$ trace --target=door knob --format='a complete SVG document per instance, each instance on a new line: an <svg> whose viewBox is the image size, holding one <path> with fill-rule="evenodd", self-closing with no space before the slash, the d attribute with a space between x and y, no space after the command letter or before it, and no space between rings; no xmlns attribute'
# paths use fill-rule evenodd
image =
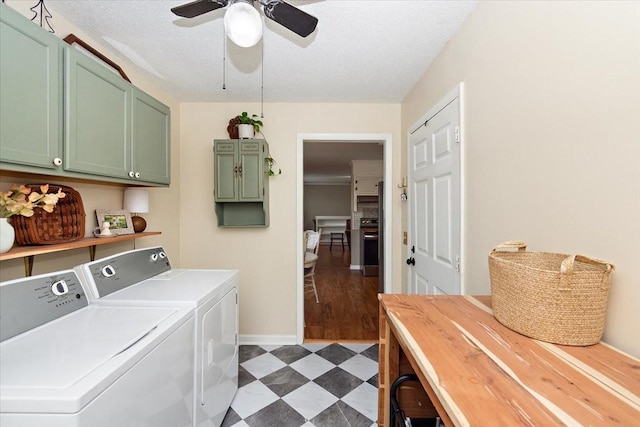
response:
<svg viewBox="0 0 640 427"><path fill-rule="evenodd" d="M415 259L412 257L411 257L406 260L407 265L414 265L415 267Z"/></svg>

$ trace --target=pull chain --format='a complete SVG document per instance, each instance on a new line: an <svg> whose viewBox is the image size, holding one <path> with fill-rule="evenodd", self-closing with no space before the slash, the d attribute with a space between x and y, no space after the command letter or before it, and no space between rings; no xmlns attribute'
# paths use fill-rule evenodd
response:
<svg viewBox="0 0 640 427"><path fill-rule="evenodd" d="M264 42L265 44L264 37L262 38L261 55L261 118L264 118Z"/></svg>
<svg viewBox="0 0 640 427"><path fill-rule="evenodd" d="M223 78L222 89L226 91L226 42L227 36L225 31L223 31L223 35L222 39L223 45L223 67L222 74L223 72L222 80Z"/></svg>

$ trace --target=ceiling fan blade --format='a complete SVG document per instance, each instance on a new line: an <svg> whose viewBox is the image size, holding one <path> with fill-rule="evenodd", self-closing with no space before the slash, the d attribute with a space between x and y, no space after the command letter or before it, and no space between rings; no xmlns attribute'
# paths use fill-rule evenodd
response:
<svg viewBox="0 0 640 427"><path fill-rule="evenodd" d="M264 15L273 20L302 37L306 37L314 31L318 22L317 18L281 0L277 0L273 1L267 1L264 7Z"/></svg>
<svg viewBox="0 0 640 427"><path fill-rule="evenodd" d="M179 6L172 8L171 11L178 16L186 18L192 18L203 14L226 6L229 0L197 0L192 2Z"/></svg>

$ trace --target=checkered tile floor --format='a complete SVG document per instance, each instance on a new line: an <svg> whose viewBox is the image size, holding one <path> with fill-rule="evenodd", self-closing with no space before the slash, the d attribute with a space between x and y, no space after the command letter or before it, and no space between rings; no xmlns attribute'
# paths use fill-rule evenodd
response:
<svg viewBox="0 0 640 427"><path fill-rule="evenodd" d="M312 427L368 427L377 426L378 346L369 344L305 344L301 346L260 346L250 345L240 346L239 389L221 427L267 427Z"/></svg>

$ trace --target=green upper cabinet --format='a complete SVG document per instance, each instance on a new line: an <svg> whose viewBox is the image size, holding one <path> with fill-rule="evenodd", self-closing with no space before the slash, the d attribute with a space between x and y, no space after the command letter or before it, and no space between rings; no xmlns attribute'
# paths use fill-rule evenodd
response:
<svg viewBox="0 0 640 427"><path fill-rule="evenodd" d="M62 88L63 44L57 37L47 32L4 4L0 4L0 160L6 169L19 170L30 167L50 169L45 173L56 173L61 170L62 148Z"/></svg>
<svg viewBox="0 0 640 427"><path fill-rule="evenodd" d="M144 181L165 184L170 184L170 111L168 107L140 90L134 87L132 94L132 169L135 178Z"/></svg>
<svg viewBox="0 0 640 427"><path fill-rule="evenodd" d="M234 201L239 202L250 202L261 201L265 198L264 189L264 158L269 148L264 140L244 140L215 140L215 200L222 202Z"/></svg>
<svg viewBox="0 0 640 427"><path fill-rule="evenodd" d="M214 145L214 190L215 208L218 219L218 225L222 227L265 227L269 225L269 183L265 176L265 157L269 155L268 146L265 140L241 139L237 140L215 140Z"/></svg>
<svg viewBox="0 0 640 427"><path fill-rule="evenodd" d="M0 170L16 171L125 184L154 185L168 185L170 181L170 111L168 107L135 87L113 70L84 52L66 44L5 4L0 3Z"/></svg>
<svg viewBox="0 0 640 427"><path fill-rule="evenodd" d="M131 133L130 129L131 87L130 83L95 60L74 48L68 48L66 57L65 106L65 121L66 125L64 166L66 170L126 179L130 170L131 158Z"/></svg>
<svg viewBox="0 0 640 427"><path fill-rule="evenodd" d="M122 179L142 184L170 184L170 137L169 133L170 111L168 107L135 87L111 70L74 48L69 48L66 62L65 109L66 132L65 137L65 170Z"/></svg>

